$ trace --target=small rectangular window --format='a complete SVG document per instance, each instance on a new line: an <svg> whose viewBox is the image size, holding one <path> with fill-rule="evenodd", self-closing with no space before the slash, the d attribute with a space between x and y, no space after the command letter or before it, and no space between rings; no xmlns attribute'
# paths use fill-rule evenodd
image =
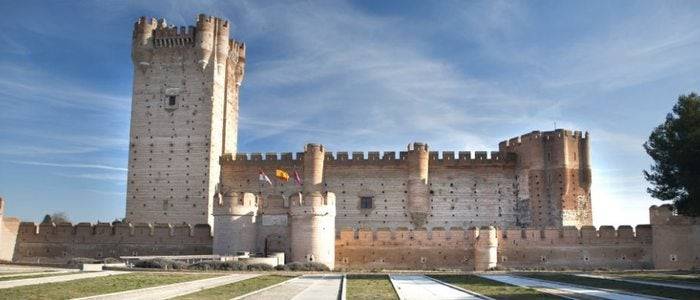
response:
<svg viewBox="0 0 700 300"><path fill-rule="evenodd" d="M360 205L361 209L372 209L373 207L373 197L362 197L360 198L361 202Z"/></svg>
<svg viewBox="0 0 700 300"><path fill-rule="evenodd" d="M173 106L176 104L176 96L169 96L168 99L168 105Z"/></svg>

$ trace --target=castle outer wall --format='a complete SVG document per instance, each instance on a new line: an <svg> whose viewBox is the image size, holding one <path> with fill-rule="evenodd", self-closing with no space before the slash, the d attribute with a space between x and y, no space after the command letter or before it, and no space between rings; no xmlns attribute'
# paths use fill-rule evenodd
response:
<svg viewBox="0 0 700 300"><path fill-rule="evenodd" d="M616 229L610 226L576 228L572 227L545 229L495 229L490 227L472 228L439 228L410 230L406 228L366 230L341 229L335 237L335 269L412 269L419 270L442 269L481 270L495 267L517 269L577 269L588 270L600 268L611 269L685 269L700 268L700 219L673 215L668 205L650 207L651 225L621 226ZM3 225L5 229L0 236L0 252L4 255L0 260L24 263L58 264L67 262L71 257L85 257L98 258L140 255L177 255L212 254L212 237L208 226L129 224L39 224L23 222L7 235L7 230L15 221L4 218ZM492 246L496 251L489 251Z"/></svg>

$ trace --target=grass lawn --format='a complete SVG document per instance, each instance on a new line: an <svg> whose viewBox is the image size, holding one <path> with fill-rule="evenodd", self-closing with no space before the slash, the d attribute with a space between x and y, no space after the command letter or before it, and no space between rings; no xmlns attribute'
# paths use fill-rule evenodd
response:
<svg viewBox="0 0 700 300"><path fill-rule="evenodd" d="M4 277L0 277L0 281L16 280L34 278L65 275L73 274L77 273L77 269L76 272L72 272L66 273L62 272L52 273L37 274L27 275L21 275Z"/></svg>
<svg viewBox="0 0 700 300"><path fill-rule="evenodd" d="M429 276L439 280L465 289L477 293L497 299L514 299L518 300L541 299L562 299L552 295L546 294L530 288L525 288L506 284L473 275L431 275Z"/></svg>
<svg viewBox="0 0 700 300"><path fill-rule="evenodd" d="M347 288L346 295L347 299L399 299L387 275L362 275L358 274L356 275L347 275Z"/></svg>
<svg viewBox="0 0 700 300"><path fill-rule="evenodd" d="M275 275L265 275L252 278L218 287L204 290L199 292L181 296L173 299L183 300L188 299L226 299L226 300L252 292L290 279L294 277Z"/></svg>
<svg viewBox="0 0 700 300"><path fill-rule="evenodd" d="M631 283L619 281L602 279L584 277L562 274L547 274L541 273L533 274L525 274L524 276L538 279L562 282L593 287L611 289L624 291L639 294L678 299L698 299L698 293L697 291L663 287L641 284Z"/></svg>
<svg viewBox="0 0 700 300"><path fill-rule="evenodd" d="M0 290L0 299L67 299L97 295L129 290L163 285L215 277L222 275L206 274L188 274L166 273L146 273L138 272L134 273L116 275L94 278L73 280L71 281L33 285L4 289Z"/></svg>

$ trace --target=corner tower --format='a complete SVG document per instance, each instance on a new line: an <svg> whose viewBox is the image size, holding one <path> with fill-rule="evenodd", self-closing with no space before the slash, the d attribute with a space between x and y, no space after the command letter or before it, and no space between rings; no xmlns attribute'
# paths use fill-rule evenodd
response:
<svg viewBox="0 0 700 300"><path fill-rule="evenodd" d="M313 144L308 144L305 149L303 160L303 192L296 195L292 198L289 214L291 218L291 261L300 262L321 262L333 270L335 261L335 217L336 213L335 194L329 192L324 193L323 179L325 152L323 145Z"/></svg>
<svg viewBox="0 0 700 300"><path fill-rule="evenodd" d="M516 174L518 222L521 226L543 227L580 226L592 225L591 191L591 176L589 142L589 134L578 131L573 132L568 130L558 129L554 131L544 132L535 131L499 144L499 150L504 153L508 152L517 154Z"/></svg>
<svg viewBox="0 0 700 300"><path fill-rule="evenodd" d="M132 59L134 71L127 190L126 218L132 222L188 223L194 224L207 223L212 224L212 206L220 176L219 157L225 152L236 153L238 110L238 94L244 71L245 57L245 48L242 43L229 39L230 24L226 20L204 15L198 15L196 26L182 27L168 26L165 20L141 18L134 25L132 48Z"/></svg>

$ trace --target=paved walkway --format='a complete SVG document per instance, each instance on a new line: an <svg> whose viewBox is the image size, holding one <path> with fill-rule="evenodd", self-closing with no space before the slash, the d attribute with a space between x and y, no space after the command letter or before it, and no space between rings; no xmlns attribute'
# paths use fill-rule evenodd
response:
<svg viewBox="0 0 700 300"><path fill-rule="evenodd" d="M0 273L0 278L20 277L24 276L45 275L58 275L62 274L78 272L78 270L74 269L64 269L62 270L54 270L56 271L51 270L35 272L22 273L4 274Z"/></svg>
<svg viewBox="0 0 700 300"><path fill-rule="evenodd" d="M505 275L478 275L484 278L509 284L523 287L532 288L544 292L572 299L594 299L629 300L652 299L664 299L662 298L614 291L594 288L585 286L529 278L517 276Z"/></svg>
<svg viewBox="0 0 700 300"><path fill-rule="evenodd" d="M172 284L147 288L139 289L81 298L79 299L102 300L112 300L123 299L136 300L159 299L168 299L200 291L205 289L209 289L259 276L258 274L234 274L230 275Z"/></svg>
<svg viewBox="0 0 700 300"><path fill-rule="evenodd" d="M284 299L305 300L338 299L338 295L340 291L340 286L342 279L342 275L308 275L295 278L269 289L263 290L239 299L254 300L279 300Z"/></svg>
<svg viewBox="0 0 700 300"><path fill-rule="evenodd" d="M389 275L390 279L395 288L397 293L402 300L407 300L442 299L482 299L478 297L448 286L422 275Z"/></svg>
<svg viewBox="0 0 700 300"><path fill-rule="evenodd" d="M10 265L0 264L0 274L14 273L23 272L37 272L49 270L65 270L65 269L46 267L27 266L19 265Z"/></svg>
<svg viewBox="0 0 700 300"><path fill-rule="evenodd" d="M52 276L35 278L12 280L4 281L0 281L0 289L10 288L22 286L39 284L59 282L81 279L99 277L113 275L124 274L130 272L118 271L102 271L100 272L82 272L74 274Z"/></svg>
<svg viewBox="0 0 700 300"><path fill-rule="evenodd" d="M600 279L613 280L625 282L640 284L666 287L691 290L700 291L700 285L695 284L685 283L664 282L633 279L615 276L611 276L590 274L574 274L572 275L583 277L595 278Z"/></svg>

